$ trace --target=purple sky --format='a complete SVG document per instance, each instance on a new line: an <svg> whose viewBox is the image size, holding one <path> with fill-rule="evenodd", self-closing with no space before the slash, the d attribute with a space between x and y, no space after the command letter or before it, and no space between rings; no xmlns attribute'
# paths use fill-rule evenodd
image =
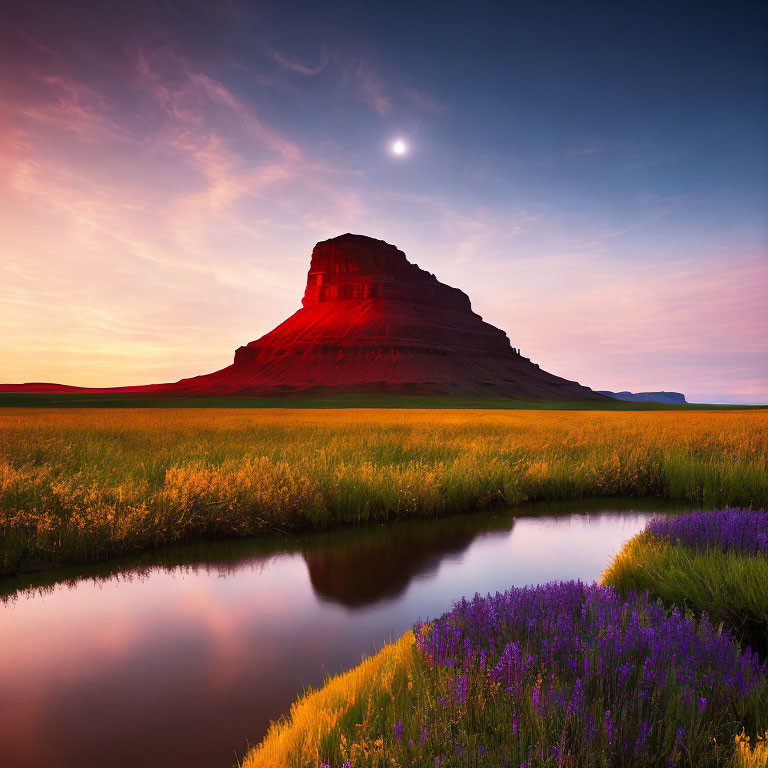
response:
<svg viewBox="0 0 768 768"><path fill-rule="evenodd" d="M681 390L691 401L768 403L768 174L765 10L755 2L690 16L684 4L561 4L468 6L372 4L119 3L11 4L0 15L0 382L49 381L98 387L158 382L211 371L231 362L235 348L267 332L299 307L312 247L317 241L349 231L388 240L444 282L467 291L476 310L544 369L598 389ZM390 152L397 137L409 145L403 158Z"/></svg>

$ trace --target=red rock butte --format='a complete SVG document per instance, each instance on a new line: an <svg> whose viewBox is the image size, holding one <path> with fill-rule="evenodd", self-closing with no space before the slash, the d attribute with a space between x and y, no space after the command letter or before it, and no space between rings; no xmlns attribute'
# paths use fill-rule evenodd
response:
<svg viewBox="0 0 768 768"><path fill-rule="evenodd" d="M436 277L408 261L404 253L386 242L361 235L347 234L318 243L313 250L302 308L263 337L237 349L232 365L215 372L166 384L96 389L47 384L1 385L4 391L71 392L129 392L177 395L251 395L262 396L364 392L421 395L449 395L550 400L607 399L588 388L546 372L515 350L504 332L487 323L473 311L467 294L438 281Z"/></svg>

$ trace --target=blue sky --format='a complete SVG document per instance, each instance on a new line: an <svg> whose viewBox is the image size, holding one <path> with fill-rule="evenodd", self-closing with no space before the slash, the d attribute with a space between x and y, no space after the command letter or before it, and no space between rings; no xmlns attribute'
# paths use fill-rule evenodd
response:
<svg viewBox="0 0 768 768"><path fill-rule="evenodd" d="M396 243L414 261L470 294L474 308L544 368L598 389L677 390L700 402L768 402L768 141L768 38L765 6L758 3L290 3L4 3L0 47L0 270L0 381L43 380L97 386L172 380L227 365L235 348L269 330L298 307L313 243L350 230ZM390 152L397 137L409 145L403 158Z"/></svg>

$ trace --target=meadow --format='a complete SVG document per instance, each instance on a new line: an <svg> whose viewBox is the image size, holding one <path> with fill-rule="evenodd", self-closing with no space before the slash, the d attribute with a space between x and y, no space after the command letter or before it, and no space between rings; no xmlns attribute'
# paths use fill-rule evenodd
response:
<svg viewBox="0 0 768 768"><path fill-rule="evenodd" d="M768 499L768 410L685 411L614 410L296 409L38 409L4 408L0 413L0 574L49 564L96 561L176 541L271 534L482 510L540 500L567 500L599 496L651 496L685 500L703 507L731 505L762 506Z"/></svg>

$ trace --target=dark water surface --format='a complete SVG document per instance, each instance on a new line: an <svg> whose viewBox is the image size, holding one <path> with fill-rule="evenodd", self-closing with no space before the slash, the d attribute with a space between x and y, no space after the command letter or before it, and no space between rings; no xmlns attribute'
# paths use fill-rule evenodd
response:
<svg viewBox="0 0 768 768"><path fill-rule="evenodd" d="M653 513L680 510L660 501L603 500L555 505L534 505L505 513L412 522L292 539L224 542L169 549L138 560L34 575L25 581L0 580L0 591L8 595L0 606L0 765L4 768L70 768L140 766L230 767L288 707L305 685L321 684L325 674L356 665L361 656L400 634L418 618L442 614L458 597L558 579L596 580L623 542L640 530Z"/></svg>

